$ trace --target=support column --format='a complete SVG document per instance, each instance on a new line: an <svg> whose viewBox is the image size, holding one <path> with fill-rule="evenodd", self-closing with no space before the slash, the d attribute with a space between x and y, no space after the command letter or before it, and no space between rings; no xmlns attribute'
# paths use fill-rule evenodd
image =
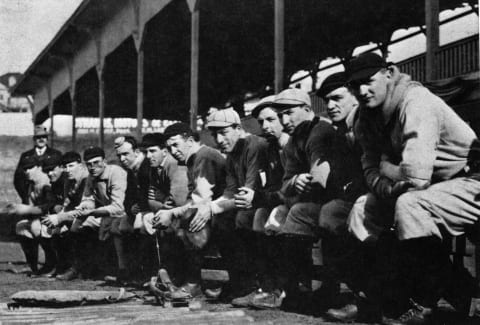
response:
<svg viewBox="0 0 480 325"><path fill-rule="evenodd" d="M73 72L73 63L70 59L67 63L69 74L69 92L71 103L72 126L72 150L76 152L76 141L77 135L76 124L77 108L76 87L76 83Z"/></svg>
<svg viewBox="0 0 480 325"><path fill-rule="evenodd" d="M425 11L426 33L427 42L426 47L426 65L425 69L426 77L426 81L432 81L436 79L436 54L438 53L439 45L439 0L425 0Z"/></svg>
<svg viewBox="0 0 480 325"><path fill-rule="evenodd" d="M193 131L195 131L197 127L198 99L198 90L199 68L199 24L200 20L199 11L199 0L187 0L191 14L191 65L190 88L190 126Z"/></svg>
<svg viewBox="0 0 480 325"><path fill-rule="evenodd" d="M137 54L137 134L139 140L142 136L143 119L144 91L144 50L142 45L139 50Z"/></svg>
<svg viewBox="0 0 480 325"><path fill-rule="evenodd" d="M283 89L284 81L284 16L284 0L274 0L274 9L275 13L274 24L275 31L274 44L275 72L274 89L275 93L279 93Z"/></svg>
<svg viewBox="0 0 480 325"><path fill-rule="evenodd" d="M99 119L99 141L98 143L99 147L104 148L104 124L105 110L104 81L104 62L100 63L102 64L97 64L96 68L97 72L98 82L98 93L99 111L98 115Z"/></svg>
<svg viewBox="0 0 480 325"><path fill-rule="evenodd" d="M137 129L136 131L138 139L141 140L142 135L144 104L144 39L145 23L142 19L141 10L141 1L131 0L135 21L135 27L132 33L133 38L134 42L137 52Z"/></svg>
<svg viewBox="0 0 480 325"><path fill-rule="evenodd" d="M98 114L99 120L99 139L98 143L99 147L104 148L104 126L105 108L105 104L104 87L105 89L104 81L105 59L102 51L101 36L95 33L94 38L96 44L97 56L97 60L96 69L98 80L98 86L99 116Z"/></svg>
<svg viewBox="0 0 480 325"><path fill-rule="evenodd" d="M50 121L50 128L49 132L50 146L53 147L54 143L54 103L52 93L51 81L48 81L47 85L48 103L48 110Z"/></svg>

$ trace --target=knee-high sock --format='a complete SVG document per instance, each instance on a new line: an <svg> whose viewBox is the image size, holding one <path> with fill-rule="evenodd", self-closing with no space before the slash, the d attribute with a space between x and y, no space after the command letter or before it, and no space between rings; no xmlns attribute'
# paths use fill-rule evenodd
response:
<svg viewBox="0 0 480 325"><path fill-rule="evenodd" d="M281 252L278 260L277 269L278 273L276 285L278 289L286 290L287 292L294 293L298 290L298 283L301 279L302 275L306 268L311 270L311 256L312 240L303 237L291 235L293 236L282 236L280 240L282 245ZM309 254L310 258L306 258Z"/></svg>
<svg viewBox="0 0 480 325"><path fill-rule="evenodd" d="M201 270L203 263L203 257L204 251L200 250L188 249L186 252L188 261L186 279L188 283L195 283L199 284L201 281Z"/></svg>
<svg viewBox="0 0 480 325"><path fill-rule="evenodd" d="M45 259L44 268L51 268L55 266L57 261L56 257L56 253L52 245L52 239L48 238L40 238L39 241L45 255Z"/></svg>
<svg viewBox="0 0 480 325"><path fill-rule="evenodd" d="M73 263L72 259L73 255L71 233L67 233L60 236L52 236L52 242L53 246L56 253L57 263L57 271L66 270Z"/></svg>
<svg viewBox="0 0 480 325"><path fill-rule="evenodd" d="M19 240L27 262L33 273L38 271L38 243L36 240L28 238L23 236L19 236Z"/></svg>
<svg viewBox="0 0 480 325"><path fill-rule="evenodd" d="M117 257L118 269L121 270L126 270L128 267L128 254L127 254L125 242L124 237L120 236L113 236L113 242L114 244Z"/></svg>

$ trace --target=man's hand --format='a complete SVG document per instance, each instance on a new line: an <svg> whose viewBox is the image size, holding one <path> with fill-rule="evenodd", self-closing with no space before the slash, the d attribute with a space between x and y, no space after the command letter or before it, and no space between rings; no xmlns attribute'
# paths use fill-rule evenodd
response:
<svg viewBox="0 0 480 325"><path fill-rule="evenodd" d="M152 223L153 228L158 229L165 229L169 227L171 225L173 217L173 212L170 210L159 210L155 215L153 219L153 225Z"/></svg>
<svg viewBox="0 0 480 325"><path fill-rule="evenodd" d="M134 204L131 208L130 210L133 216L136 216L139 212L140 214L141 210L138 204Z"/></svg>
<svg viewBox="0 0 480 325"><path fill-rule="evenodd" d="M173 199L174 198L169 197L163 204L163 209L173 209L175 207L175 203Z"/></svg>
<svg viewBox="0 0 480 325"><path fill-rule="evenodd" d="M41 223L49 228L53 228L57 227L59 223L58 220L58 216L54 214L55 215L49 215L42 218L41 219Z"/></svg>
<svg viewBox="0 0 480 325"><path fill-rule="evenodd" d="M242 187L240 188L239 189L239 193L234 195L234 199L235 205L237 208L248 209L252 208L252 204L255 192L255 191L247 187Z"/></svg>
<svg viewBox="0 0 480 325"><path fill-rule="evenodd" d="M298 194L304 194L308 193L312 190L312 186L311 182L313 178L312 174L307 173L303 173L305 174L300 174L296 177L294 185L295 185L295 189Z"/></svg>
<svg viewBox="0 0 480 325"><path fill-rule="evenodd" d="M212 212L211 208L209 204L206 204L199 206L196 214L190 223L189 230L189 231L194 232L201 231L199 230L203 229L207 222L211 219L212 213Z"/></svg>

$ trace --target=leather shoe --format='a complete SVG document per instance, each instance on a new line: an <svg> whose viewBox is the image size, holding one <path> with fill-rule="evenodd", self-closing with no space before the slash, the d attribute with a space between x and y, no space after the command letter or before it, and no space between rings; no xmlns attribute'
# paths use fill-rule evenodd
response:
<svg viewBox="0 0 480 325"><path fill-rule="evenodd" d="M384 317L382 319L382 325L409 325L416 324L414 325L428 324L429 320L433 314L433 310L431 308L427 308L420 305L412 300L410 300L412 307L399 317L396 319L391 319Z"/></svg>
<svg viewBox="0 0 480 325"><path fill-rule="evenodd" d="M281 306L283 301L286 296L284 291L281 292L277 291L272 292L262 292L254 296L249 306L254 308L261 309L279 309Z"/></svg>
<svg viewBox="0 0 480 325"><path fill-rule="evenodd" d="M255 296L262 293L262 291L261 289L257 289L244 296L232 299L231 304L234 307L244 308L249 306L251 303L254 297Z"/></svg>
<svg viewBox="0 0 480 325"><path fill-rule="evenodd" d="M471 301L469 311L469 317L480 318L480 298L472 298Z"/></svg>
<svg viewBox="0 0 480 325"><path fill-rule="evenodd" d="M75 269L71 268L70 269L65 272L65 273L57 275L56 278L56 279L64 281L70 281L75 279L79 277L79 275L77 271Z"/></svg>
<svg viewBox="0 0 480 325"><path fill-rule="evenodd" d="M326 316L328 318L336 321L343 322L351 322L357 319L358 315L358 309L357 305L353 304L348 304L338 309L336 309L332 308L328 310L327 309Z"/></svg>
<svg viewBox="0 0 480 325"><path fill-rule="evenodd" d="M175 291L170 294L170 296L172 300L186 300L195 298L201 296L202 294L201 288L199 284L189 283L183 286L182 286Z"/></svg>

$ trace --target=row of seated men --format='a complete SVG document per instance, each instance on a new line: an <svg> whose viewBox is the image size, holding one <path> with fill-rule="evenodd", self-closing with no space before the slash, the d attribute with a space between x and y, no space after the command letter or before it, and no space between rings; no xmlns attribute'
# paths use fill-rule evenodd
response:
<svg viewBox="0 0 480 325"><path fill-rule="evenodd" d="M126 279L139 270L136 266L158 258L147 248L153 237L169 246L159 254L172 263L167 268L178 285L167 283L165 287L172 299L189 299L202 294L216 296L216 290L202 289L201 270L205 250L212 242L217 245L228 269L229 281L220 295L236 306L260 308L290 308L311 290L312 246L321 237L323 260L330 273L323 285L325 315L333 320L344 321L362 320L387 324L423 324L435 319L438 300L444 297L461 315L479 317L480 309L478 284L464 268L452 265L446 244L452 236L466 234L475 240L478 229L480 181L477 162L478 140L471 128L441 99L376 54L368 53L350 60L344 72L331 74L316 94L325 100L329 119L314 116L309 95L300 89L289 89L263 99L252 112L263 130L263 137L245 133L238 115L233 109L218 110L209 116L207 125L221 152L200 143L198 135L182 122L171 125L161 134L145 134L139 147L133 137L118 137L113 144L122 167L106 163L104 150L90 147L83 154L84 168L79 153L69 152L60 157L54 152L40 164L33 154L19 160L29 183L25 204L11 205L11 213L27 217L16 225L28 263L34 273L45 273L56 267L59 279L73 279L90 263L87 246L99 239L113 238L118 264L118 279ZM52 242L68 238L74 244L70 269L62 264L61 244L52 246ZM340 281L346 283L353 292L353 299L344 305L337 301ZM46 262L42 270L37 270L37 243L45 249ZM50 183L51 192L42 191Z"/></svg>

